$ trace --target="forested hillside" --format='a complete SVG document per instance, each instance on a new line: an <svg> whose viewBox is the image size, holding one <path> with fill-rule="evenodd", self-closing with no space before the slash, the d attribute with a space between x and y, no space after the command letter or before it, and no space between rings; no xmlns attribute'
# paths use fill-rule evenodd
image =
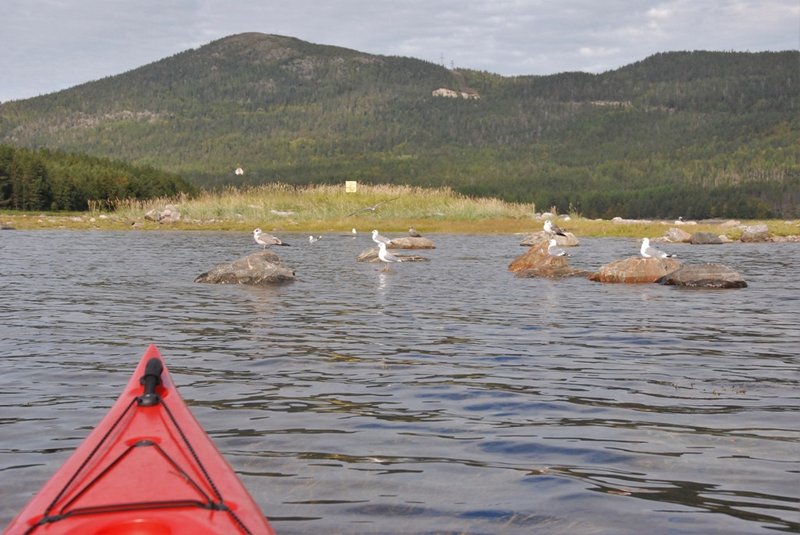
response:
<svg viewBox="0 0 800 535"><path fill-rule="evenodd" d="M587 216L664 217L800 217L800 51L765 53L678 52L660 54L604 74L566 73L549 76L504 77L484 72L453 70L415 59L379 56L264 34L239 34L122 74L32 99L0 104L0 142L20 147L44 147L113 158L176 172L202 187L279 181L296 184L341 182L347 179L426 186L448 185L461 192L578 211ZM433 95L440 88L452 89L454 97ZM240 165L245 173L233 174Z"/></svg>
<svg viewBox="0 0 800 535"><path fill-rule="evenodd" d="M151 167L137 166L123 162L44 149L34 150L0 145L0 208L26 210L58 210L81 211L89 209L90 203L97 208L102 208L110 201L121 199L145 199L163 196L173 196L181 192L192 193L195 188L180 177Z"/></svg>

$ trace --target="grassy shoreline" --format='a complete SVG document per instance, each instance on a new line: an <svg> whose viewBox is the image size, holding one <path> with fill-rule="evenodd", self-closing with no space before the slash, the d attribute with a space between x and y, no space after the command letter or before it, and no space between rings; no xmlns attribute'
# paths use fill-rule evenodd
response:
<svg viewBox="0 0 800 535"><path fill-rule="evenodd" d="M360 185L357 193L347 193L342 186L325 185L301 187L273 184L258 187L202 193L196 197L161 198L144 201L120 200L110 210L75 213L25 213L0 210L0 225L21 230L44 229L103 230L173 230L250 231L257 226L272 232L350 232L353 227L364 233L378 227L383 232L405 233L411 225L422 233L495 234L531 233L542 229L542 217L532 204L510 203L491 198L474 199L458 194L447 188L428 189L405 186ZM578 236L595 237L628 237L659 236L672 226L679 226L674 220L601 220L584 218L571 213L569 219L559 218L559 225ZM762 220L758 221L709 221L687 222L679 227L690 233L703 231L726 235L732 239L738 239L743 225L766 224L772 236L785 237L800 234L800 221ZM150 218L172 204L181 215L177 222L159 223Z"/></svg>

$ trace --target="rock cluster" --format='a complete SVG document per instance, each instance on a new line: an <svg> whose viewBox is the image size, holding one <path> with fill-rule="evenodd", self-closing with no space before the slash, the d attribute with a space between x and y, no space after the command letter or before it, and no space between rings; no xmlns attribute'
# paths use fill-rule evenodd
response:
<svg viewBox="0 0 800 535"><path fill-rule="evenodd" d="M161 224L165 224L174 223L180 220L181 215L176 206L172 204L167 204L163 210L152 209L145 213L144 218L151 221L155 221Z"/></svg>

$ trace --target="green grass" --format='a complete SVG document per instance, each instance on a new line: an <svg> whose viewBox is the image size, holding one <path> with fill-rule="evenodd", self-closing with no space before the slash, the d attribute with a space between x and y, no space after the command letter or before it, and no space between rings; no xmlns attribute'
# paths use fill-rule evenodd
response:
<svg viewBox="0 0 800 535"><path fill-rule="evenodd" d="M19 229L57 228L78 229L165 229L249 231L256 227L272 230L307 232L349 232L352 227L364 233L376 227L386 232L404 232L411 226L424 233L487 233L502 234L540 231L542 222L535 217L535 208L532 204L510 203L491 198L468 198L447 188L423 188L400 186L360 184L357 192L349 193L341 186L326 185L298 187L280 184L248 188L232 188L219 192L204 192L195 197L160 198L147 201L121 200L114 203L114 209L108 212L64 213L22 213L10 211L0 212L0 223ZM619 222L585 219L574 214L570 220L558 221L561 227L579 236L610 237L660 236L672 225L673 221L651 221ZM168 204L174 204L181 213L181 220L175 224L162 225L145 219L144 215L150 210L161 211ZM742 231L736 227L722 227L713 223L682 226L688 232L706 231L738 238ZM764 220L774 236L797 235L800 231L797 221ZM364 209L371 206L377 207L374 211ZM756 224L753 220L742 224Z"/></svg>

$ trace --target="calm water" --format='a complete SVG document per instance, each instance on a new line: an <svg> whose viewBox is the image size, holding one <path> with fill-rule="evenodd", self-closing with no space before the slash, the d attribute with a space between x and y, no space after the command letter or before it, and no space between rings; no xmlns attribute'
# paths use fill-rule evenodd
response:
<svg viewBox="0 0 800 535"><path fill-rule="evenodd" d="M356 254L372 244L368 236L329 235L309 246L306 236L280 235L295 246L275 250L299 274L298 282L273 288L201 285L191 281L209 267L255 250L249 235L232 233L2 231L0 245L0 526L4 526L88 433L114 401L149 343L158 344L182 394L280 533L661 534L744 534L800 531L800 244L664 245L686 262L719 261L739 271L751 286L740 290L706 291L647 285L604 285L583 280L517 279L506 271L509 262L523 252L519 236L432 236L438 249L422 252L431 262L402 264L385 274L378 265L355 262ZM638 253L636 240L586 239L570 253L573 266L589 269Z"/></svg>

